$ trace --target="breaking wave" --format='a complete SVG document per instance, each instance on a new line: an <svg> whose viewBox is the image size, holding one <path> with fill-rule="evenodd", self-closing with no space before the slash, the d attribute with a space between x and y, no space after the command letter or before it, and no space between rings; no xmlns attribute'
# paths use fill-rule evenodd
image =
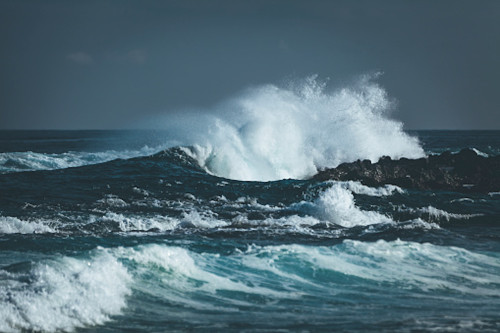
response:
<svg viewBox="0 0 500 333"><path fill-rule="evenodd" d="M119 314L126 304L125 297L130 294L129 284L131 277L124 266L108 252L99 249L89 260L65 257L36 264L32 267L13 267L13 272L4 269L0 271L0 331L72 331L76 328L91 325L101 324L109 320L110 316Z"/></svg>
<svg viewBox="0 0 500 333"><path fill-rule="evenodd" d="M345 227L352 227L362 225L367 225L383 223L390 223L395 222L389 217L374 211L365 211L358 208L355 204L353 193L344 187L346 183L333 183L333 185L320 194L313 202L309 202L303 201L292 206L308 213L322 220L327 221ZM364 190L370 189L376 192L376 189L366 187Z"/></svg>
<svg viewBox="0 0 500 333"><path fill-rule="evenodd" d="M62 169L87 165L103 163L115 159L125 159L152 154L158 151L160 147L153 147L145 146L138 150L131 150L117 151L113 150L98 152L87 152L73 151L62 153L41 153L29 151L25 152L10 152L0 153L0 173L7 173L27 171L45 170Z"/></svg>
<svg viewBox="0 0 500 333"><path fill-rule="evenodd" d="M374 82L372 76L365 76L355 85L330 92L324 83L312 76L287 88L270 85L256 87L219 106L210 114L200 118L200 114L169 119L170 125L186 135L185 144L192 147L186 151L207 171L218 176L240 180L263 181L292 178L300 179L312 176L318 169L336 166L340 163L364 158L375 162L382 156L417 158L425 155L417 139L406 134L401 123L387 117L392 105L384 89Z"/></svg>
<svg viewBox="0 0 500 333"><path fill-rule="evenodd" d="M368 159L375 162L382 156L417 158L425 155L416 138L410 136L403 131L403 124L388 117L393 105L384 89L374 82L374 76L364 76L356 84L332 91L314 75L282 87L270 84L252 88L210 110L168 116L161 126L166 132L165 143L160 147L144 147L138 150L91 152L70 151L63 153L12 152L0 154L0 173L60 169L101 163L120 158L124 159L154 154L161 149L179 146L207 172L225 178L250 181L266 181L291 178L300 179L312 176L320 169L359 159Z"/></svg>
<svg viewBox="0 0 500 333"><path fill-rule="evenodd" d="M26 220L20 219L16 217L6 216L0 216L0 234L9 234L16 233L27 234L48 233L52 233L56 232L54 225L51 221L41 220Z"/></svg>

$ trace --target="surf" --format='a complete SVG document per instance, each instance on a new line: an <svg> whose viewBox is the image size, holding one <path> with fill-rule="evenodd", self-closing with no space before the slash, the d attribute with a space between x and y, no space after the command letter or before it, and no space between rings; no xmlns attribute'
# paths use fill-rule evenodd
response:
<svg viewBox="0 0 500 333"><path fill-rule="evenodd" d="M170 133L176 133L176 138L186 147L185 151L192 157L209 173L231 179L249 181L269 181L283 179L303 179L313 176L319 169L334 167L343 162L349 162L359 159L367 159L376 162L381 156L417 158L425 155L417 139L404 132L402 123L389 117L394 105L386 92L376 81L376 75L366 75L350 86L332 89L315 75L280 86L271 84L253 87L209 110L166 117L165 126Z"/></svg>
<svg viewBox="0 0 500 333"><path fill-rule="evenodd" d="M360 159L368 159L375 163L381 156L417 158L425 156L418 139L404 132L402 123L391 118L391 113L395 108L395 104L384 89L376 82L377 75L365 75L350 85L334 88L314 75L301 79L291 80L284 85L264 84L249 88L211 108L189 112L171 113L154 120L155 126L162 131L163 143L147 145L139 149L122 150L110 150L98 152L70 151L61 153L7 152L0 154L0 173L61 169L103 163L116 159L126 159L152 155L164 149L180 149L209 174L234 180L253 181L269 181L285 179L305 179L314 175L321 169L334 167L344 162L350 162Z"/></svg>

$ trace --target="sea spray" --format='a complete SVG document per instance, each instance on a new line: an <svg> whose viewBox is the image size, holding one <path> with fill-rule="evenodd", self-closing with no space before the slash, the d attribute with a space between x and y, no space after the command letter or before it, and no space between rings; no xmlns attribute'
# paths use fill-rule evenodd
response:
<svg viewBox="0 0 500 333"><path fill-rule="evenodd" d="M304 212L321 220L326 221L345 227L353 227L361 225L367 225L381 223L392 223L394 221L388 217L375 211L365 211L358 208L355 204L353 193L342 186L346 183L333 183L331 187L322 192L313 202L305 201L291 205L291 207Z"/></svg>
<svg viewBox="0 0 500 333"><path fill-rule="evenodd" d="M359 159L369 159L374 162L384 155L396 158L403 157L416 158L425 155L417 139L403 132L403 124L388 117L393 105L385 90L374 81L376 76L365 75L353 85L337 89L329 89L325 83L313 76L281 86L269 84L253 87L208 110L170 114L162 121L155 121L162 130L163 144L148 146L138 149L121 151L87 152L40 153L29 151L0 153L0 173L40 170L61 169L105 162L118 158L128 158L153 154L162 149L180 146L206 171L217 176L238 180L265 181L291 178L302 179L312 176L320 169Z"/></svg>
<svg viewBox="0 0 500 333"><path fill-rule="evenodd" d="M385 90L376 83L373 76L365 76L354 85L331 91L315 75L285 87L268 84L249 89L237 97L220 105L200 119L187 116L179 117L168 124L178 128L172 132L184 133L184 143L191 146L189 152L206 171L219 176L238 180L265 181L290 178L301 179L312 176L318 169L336 166L341 163L361 159L369 159L375 162L382 156L418 158L425 155L417 139L404 133L402 123L387 117L392 105Z"/></svg>

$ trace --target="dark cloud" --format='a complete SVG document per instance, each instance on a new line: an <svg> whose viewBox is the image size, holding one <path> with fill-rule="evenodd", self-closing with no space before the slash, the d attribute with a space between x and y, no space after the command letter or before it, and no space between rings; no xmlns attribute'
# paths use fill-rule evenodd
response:
<svg viewBox="0 0 500 333"><path fill-rule="evenodd" d="M319 1L225 1L129 1L73 1L54 0L42 1L23 1L3 0L0 6L0 128L119 128L136 126L138 120L187 108L205 109L250 85L280 82L291 77L302 77L316 73L324 78L329 77L332 85L341 85L364 73L384 71L378 82L399 102L393 116L403 120L408 128L500 128L497 82L500 70L500 1L425 0L421 1Z"/></svg>

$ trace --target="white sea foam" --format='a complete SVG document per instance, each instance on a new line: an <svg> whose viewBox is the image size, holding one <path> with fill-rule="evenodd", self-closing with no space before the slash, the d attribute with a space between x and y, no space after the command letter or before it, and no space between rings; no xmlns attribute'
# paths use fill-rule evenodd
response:
<svg viewBox="0 0 500 333"><path fill-rule="evenodd" d="M10 273L0 270L0 330L5 332L26 330L31 331L72 331L76 328L91 325L101 324L109 320L110 316L119 314L126 303L126 297L130 292L129 285L131 278L124 266L113 256L105 250L100 250L88 260L65 257L36 264L28 273Z"/></svg>
<svg viewBox="0 0 500 333"><path fill-rule="evenodd" d="M465 197L464 198L454 199L450 201L450 203L459 202L474 202L474 199L469 198Z"/></svg>
<svg viewBox="0 0 500 333"><path fill-rule="evenodd" d="M479 156L485 157L489 157L489 155L475 148L472 148L473 151Z"/></svg>
<svg viewBox="0 0 500 333"><path fill-rule="evenodd" d="M419 218L412 220L395 224L394 227L397 229L405 229L409 230L414 229L428 230L435 229L441 229L441 227L437 224L432 222L428 222L423 220Z"/></svg>
<svg viewBox="0 0 500 333"><path fill-rule="evenodd" d="M163 232L175 229L181 227L212 228L225 226L229 223L216 218L210 210L203 212L205 213L200 213L195 210L191 210L183 213L180 218L176 218L162 215L148 216L126 215L112 212L108 212L104 215L100 217L95 217L90 218L88 223L111 223L123 232L145 231L149 231L153 230Z"/></svg>
<svg viewBox="0 0 500 333"><path fill-rule="evenodd" d="M143 196L144 197L148 197L150 194L147 190L134 186L132 189L134 192L138 194Z"/></svg>
<svg viewBox="0 0 500 333"><path fill-rule="evenodd" d="M178 219L173 218L166 216L157 215L153 217L131 216L124 216L126 215L110 212L108 212L103 216L97 219L98 222L112 222L117 224L120 231L126 232L137 231L142 231L157 230L161 232L172 230L180 223Z"/></svg>
<svg viewBox="0 0 500 333"><path fill-rule="evenodd" d="M414 213L424 214L428 214L430 220L437 220L444 219L449 222L451 219L469 219L475 217L483 216L483 214L467 214L451 213L441 209L431 206L426 207L416 208L407 208L402 210L407 211Z"/></svg>
<svg viewBox="0 0 500 333"><path fill-rule="evenodd" d="M362 225L367 225L381 223L390 223L395 221L384 215L373 211L365 211L360 209L355 205L355 201L352 192L346 189L342 183L333 183L332 186L319 195L317 199L312 202L303 201L291 206L292 209L297 209L315 217L321 220L328 221L346 227L352 227Z"/></svg>
<svg viewBox="0 0 500 333"><path fill-rule="evenodd" d="M181 247L156 244L93 250L87 258L61 257L26 266L25 271L4 269L0 270L0 331L72 331L78 328L102 324L121 314L132 291L160 299L176 310L169 314L169 318L191 314L193 309L206 311L215 315L240 311L239 306L252 306L266 304L266 311L280 311L282 307L280 300L295 300L328 297L337 294L361 289L372 290L386 288L393 290L421 290L430 294L437 290L451 294L500 297L500 258L493 254L480 254L462 248L404 241L388 241L364 242L348 240L333 246L308 246L293 244L273 246L251 246L246 250L223 254L191 251Z"/></svg>
<svg viewBox="0 0 500 333"><path fill-rule="evenodd" d="M452 213L436 208L432 206L431 206L426 207L418 209L422 212L427 213L432 217L435 218L444 218L448 221L451 219L469 219L474 217L483 216L483 214L464 214Z"/></svg>
<svg viewBox="0 0 500 333"><path fill-rule="evenodd" d="M498 296L500 258L472 252L458 247L440 246L427 243L406 242L402 240L369 242L347 240L340 244L330 247L294 245L264 246L250 246L247 251L224 255L208 253L196 253L182 248L163 245L148 245L133 249L122 248L119 256L138 263L139 275L158 272L163 287L169 291L162 295L185 304L191 301L184 296L196 292L201 293L205 296L216 297L230 301L216 291L232 291L262 295L273 298L294 298L303 296L303 286L324 288L326 293L336 293L330 288L335 286L337 280L331 275L326 275L319 284L315 275L324 272L334 272L371 281L392 283L398 289L418 288L426 291L437 290L448 290L464 293ZM343 283L340 289L345 290Z"/></svg>
<svg viewBox="0 0 500 333"><path fill-rule="evenodd" d="M111 150L99 152L87 152L71 151L58 154L54 153L19 152L0 153L0 173L41 170L46 170L61 169L101 163L119 158L124 159L141 156L150 155L162 149L159 147L153 147L145 146L138 150L129 150L119 151Z"/></svg>
<svg viewBox="0 0 500 333"><path fill-rule="evenodd" d="M8 234L17 233L25 234L38 233L52 233L56 232L53 222L41 219L35 220L23 220L15 217L7 216L0 216L0 233Z"/></svg>
<svg viewBox="0 0 500 333"><path fill-rule="evenodd" d="M180 141L193 147L185 151L210 173L230 179L267 181L288 178L305 178L314 174L319 168L334 167L342 162L364 159L376 161L384 154L396 158L404 157L415 158L424 156L424 152L416 139L405 134L400 123L388 118L388 111L392 108L386 92L369 77L365 77L351 87L330 91L313 76L288 88L266 85L251 89L205 115L170 117L166 126L172 126L172 133L177 131Z"/></svg>
<svg viewBox="0 0 500 333"><path fill-rule="evenodd" d="M234 270L228 270L227 267L239 264L232 258L225 259L217 254L204 253L198 254L179 247L152 244L152 245L141 246L135 249L121 248L117 255L138 264L136 274L138 279L146 285L137 287L142 291L148 293L154 292L155 296L161 296L172 302L195 308L213 310L213 302L209 298L216 298L230 304L245 304L245 302L218 294L219 291L243 293L260 295L266 297L297 297L298 292L291 293L282 292L262 286L252 284L249 280L251 273ZM155 273L155 278L161 280L160 289L157 284L149 287L148 276ZM205 301L192 299L186 296L196 293L202 294Z"/></svg>
<svg viewBox="0 0 500 333"><path fill-rule="evenodd" d="M122 199L115 195L111 194L108 194L104 196L104 198L98 200L97 203L101 205L106 205L104 206L112 207L121 208L129 206L129 204Z"/></svg>
<svg viewBox="0 0 500 333"><path fill-rule="evenodd" d="M373 243L347 240L342 244L331 247L313 247L297 245L288 245L260 247L256 246L250 247L244 260L247 265L278 274L291 271L289 267L284 267L292 256L295 264L315 271L320 270L332 271L372 281L392 283L399 288L418 288L424 290L449 290L476 295L480 294L500 297L498 289L500 282L498 274L500 267L500 259L455 247L438 246L427 243L422 244L413 242L380 240Z"/></svg>
<svg viewBox="0 0 500 333"><path fill-rule="evenodd" d="M314 226L315 225L325 223L325 222L311 216L306 216L292 215L284 217L278 218L268 218L261 220L251 220L241 215L233 219L233 224L245 224L259 226L269 226L290 227L294 227L298 228Z"/></svg>
<svg viewBox="0 0 500 333"><path fill-rule="evenodd" d="M226 222L218 219L213 215L211 211L207 211L202 214L196 211L191 211L183 214L183 218L181 220L181 224L184 226L189 225L200 228L211 228L227 226L229 224Z"/></svg>
<svg viewBox="0 0 500 333"><path fill-rule="evenodd" d="M371 225L364 229L362 232L363 235L380 233L381 232L387 231L388 227L391 230L423 230L442 229L439 225L433 222L428 222L418 218L415 219L401 222L394 222L389 224L375 225Z"/></svg>
<svg viewBox="0 0 500 333"><path fill-rule="evenodd" d="M276 211L282 208L280 207L275 206L260 204L257 199L258 198L252 197L247 197L249 196L245 197L241 197L237 198L234 202L230 204L231 206L240 208L244 207L248 209L257 209L260 211Z"/></svg>
<svg viewBox="0 0 500 333"><path fill-rule="evenodd" d="M347 181L343 182L336 182L343 187L357 194L360 194L372 196L389 196L395 193L404 193L404 190L397 186L389 184L382 187L375 188L366 186L362 184L358 181Z"/></svg>
<svg viewBox="0 0 500 333"><path fill-rule="evenodd" d="M318 264L327 268L343 267L345 273L367 279L373 280L395 282L410 286L416 286L424 290L441 289L447 289L476 294L482 293L500 296L498 290L491 288L491 284L500 284L500 279L497 274L500 264L500 260L497 258L471 252L462 248L441 246L425 243L406 242L400 240L389 242L381 240L374 243L346 240L341 248L337 248L332 258L325 256L318 260ZM482 284L482 288L477 288L478 284Z"/></svg>

